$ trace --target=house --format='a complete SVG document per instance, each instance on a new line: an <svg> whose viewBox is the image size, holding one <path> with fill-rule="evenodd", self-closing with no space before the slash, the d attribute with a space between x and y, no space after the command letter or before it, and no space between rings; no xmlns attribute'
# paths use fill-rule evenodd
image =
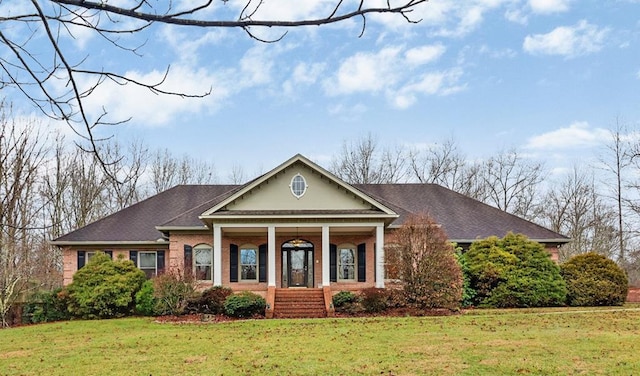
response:
<svg viewBox="0 0 640 376"><path fill-rule="evenodd" d="M150 277L167 269L191 270L202 286L223 285L236 291L248 290L265 295L269 307L275 307L276 291L300 287L322 292L327 312L331 310L331 294L341 290L356 290L369 287L385 288L384 245L391 242L392 232L412 213L428 213L441 225L451 240L464 247L477 239L493 235L502 237L509 231L523 234L545 245L553 257L557 258L557 247L569 240L564 236L445 188L431 184L348 184L303 156L296 155L267 173L243 185L185 185L177 186L56 239L52 243L62 249L64 264L64 284L70 283L74 274L100 249L115 257L123 257L131 260Z"/></svg>

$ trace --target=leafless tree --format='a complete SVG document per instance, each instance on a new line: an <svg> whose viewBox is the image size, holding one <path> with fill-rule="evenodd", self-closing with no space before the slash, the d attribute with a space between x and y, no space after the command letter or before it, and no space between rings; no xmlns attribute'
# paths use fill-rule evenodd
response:
<svg viewBox="0 0 640 376"><path fill-rule="evenodd" d="M615 213L610 206L605 204L596 189L593 176L576 167L558 184L551 187L544 199L545 204L543 211L546 223L550 229L571 238L571 242L559 248L559 258L561 262L577 254L593 251L611 257L613 251L616 247L613 235Z"/></svg>
<svg viewBox="0 0 640 376"><path fill-rule="evenodd" d="M343 142L342 149L339 155L332 159L329 170L341 179L353 184L372 184L397 183L403 180L406 175L406 152L400 147L380 149L376 138L370 133L363 137L352 143Z"/></svg>
<svg viewBox="0 0 640 376"><path fill-rule="evenodd" d="M543 166L539 163L527 162L513 149L491 157L485 162L483 172L484 183L487 190L486 202L504 211L529 219L533 217L536 208L535 203L538 186L542 179Z"/></svg>
<svg viewBox="0 0 640 376"><path fill-rule="evenodd" d="M216 173L215 166L211 163L193 158L186 155L179 159L173 156L169 149L157 150L153 157L150 168L150 186L151 194L156 194L180 184L210 184L218 181Z"/></svg>
<svg viewBox="0 0 640 376"><path fill-rule="evenodd" d="M409 153L410 170L415 178L422 183L431 183L440 185L470 197L482 200L485 198L485 188L481 173L482 169L481 164L470 161L459 151L456 142L452 139L448 139L444 143L433 145L424 150L414 150Z"/></svg>
<svg viewBox="0 0 640 376"><path fill-rule="evenodd" d="M231 170L228 175L228 180L230 184L237 184L237 185L245 183L247 180L245 172L243 167L239 164L234 164L231 169Z"/></svg>
<svg viewBox="0 0 640 376"><path fill-rule="evenodd" d="M41 136L34 124L19 124L10 117L10 110L2 103L0 117L0 319L3 327L8 325L7 316L11 308L36 281L38 265L36 260L40 245L34 233L42 229L43 225L39 218L43 208L37 197L39 167L47 155L46 138Z"/></svg>
<svg viewBox="0 0 640 376"><path fill-rule="evenodd" d="M413 11L428 0L403 0L399 2L373 3L336 0L327 4L320 16L306 19L280 20L262 18L265 1L246 0L242 2L222 0L222 10L218 1L208 0L178 2L134 0L111 2L100 0L4 0L4 13L0 15L0 41L8 52L0 58L0 88L14 87L44 114L54 119L66 121L75 132L86 140L85 148L96 154L103 167L108 161L98 152L100 139L94 133L95 126L122 122L128 119L108 120L106 108L102 113L92 114L87 112L86 100L98 86L109 80L121 85L135 85L143 87L155 94L176 95L183 97L201 97L209 94L176 92L165 89L163 84L169 72L158 82L142 82L122 71L113 71L106 67L94 66L86 57L74 60L71 46L66 42L75 38L77 33L89 30L114 49L137 54L150 36L145 32L154 25L163 24L196 28L234 28L244 30L251 39L262 40L256 35L257 30L269 28L289 29L298 27L327 25L355 18L362 20L362 34L365 29L367 17L372 14L395 14L409 22L419 22L409 17ZM279 37L265 42L274 42L284 38L286 31Z"/></svg>
<svg viewBox="0 0 640 376"><path fill-rule="evenodd" d="M148 157L148 148L140 141L133 141L125 148L116 140L110 140L103 144L100 153L106 156L113 162L106 167L108 171L107 177L110 211L117 211L133 204L139 201L141 197L141 180L146 169Z"/></svg>
<svg viewBox="0 0 640 376"><path fill-rule="evenodd" d="M626 263L625 256L629 231L625 219L626 209L625 202L630 202L625 191L626 186L625 177L632 161L632 151L628 136L628 130L625 125L621 123L620 119L616 117L616 124L610 131L610 138L605 146L605 153L600 159L600 166L606 175L604 183L609 189L609 198L615 203L616 211L616 229L615 229L617 241L617 259L621 266Z"/></svg>

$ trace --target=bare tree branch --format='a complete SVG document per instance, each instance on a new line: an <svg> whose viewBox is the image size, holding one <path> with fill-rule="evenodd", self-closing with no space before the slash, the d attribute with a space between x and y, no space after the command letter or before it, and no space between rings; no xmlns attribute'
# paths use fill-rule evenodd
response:
<svg viewBox="0 0 640 376"><path fill-rule="evenodd" d="M428 0L403 0L397 3L388 2L384 5L368 6L362 1L353 3L336 0L335 6L330 6L326 15L294 20L259 19L260 10L264 5L263 0L246 0L235 18L224 18L233 8L225 8L225 12L211 12L216 4L211 0L203 0L198 4L174 9L175 2L151 2L144 0L126 2L122 5L116 5L112 2L79 0L32 0L22 4L33 9L16 14L0 14L0 44L5 45L10 53L0 57L0 88L12 87L16 89L45 115L53 119L65 121L72 130L83 139L81 149L96 155L105 172L109 174L109 164L118 163L99 154L99 144L110 138L96 136L95 129L101 125L118 124L130 119L109 120L107 108L92 114L88 112L87 99L107 79L121 85L130 84L145 88L155 94L172 95L191 98L197 98L209 95L212 89L199 93L188 93L164 88L169 68L160 82L146 83L124 74L103 68L90 69L85 57L76 62L71 59L72 52L62 43L66 37L76 38L75 32L77 28L88 28L115 49L140 56L139 48L147 43L142 32L155 24L161 24L200 28L236 28L245 31L250 38L262 42L271 43L280 41L287 35L286 31L274 39L260 38L254 31L260 28L279 28L286 29L308 26L318 26L338 23L353 18L363 18L361 35L365 32L367 16L374 14L388 14L401 16L409 22L418 22L410 18L411 12ZM29 35L17 37L5 31L12 22L27 26ZM49 50L33 42L44 37L48 44ZM126 40L133 45L129 46L120 40L121 35L134 36Z"/></svg>

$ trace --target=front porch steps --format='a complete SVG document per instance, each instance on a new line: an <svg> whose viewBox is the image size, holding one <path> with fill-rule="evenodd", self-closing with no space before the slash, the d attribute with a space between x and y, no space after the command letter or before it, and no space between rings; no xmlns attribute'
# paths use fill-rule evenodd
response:
<svg viewBox="0 0 640 376"><path fill-rule="evenodd" d="M276 318L316 318L327 317L327 313L325 307L325 299L323 289L305 288L283 288L275 290L275 299L273 317Z"/></svg>

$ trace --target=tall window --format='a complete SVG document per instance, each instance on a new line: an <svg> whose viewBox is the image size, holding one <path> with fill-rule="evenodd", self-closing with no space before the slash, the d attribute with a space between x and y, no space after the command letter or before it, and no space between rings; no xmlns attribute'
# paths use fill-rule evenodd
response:
<svg viewBox="0 0 640 376"><path fill-rule="evenodd" d="M240 250L240 279L244 281L258 281L258 254L257 247L250 245L242 246Z"/></svg>
<svg viewBox="0 0 640 376"><path fill-rule="evenodd" d="M338 263L337 267L338 271L338 279L340 280L355 281L356 277L356 255L355 246L348 244L342 245L338 248Z"/></svg>
<svg viewBox="0 0 640 376"><path fill-rule="evenodd" d="M201 244L194 247L194 268L196 280L211 281L212 279L213 253L211 247L205 244Z"/></svg>
<svg viewBox="0 0 640 376"><path fill-rule="evenodd" d="M149 279L157 275L157 256L156 252L142 252L142 251L138 253L138 268L142 270Z"/></svg>

